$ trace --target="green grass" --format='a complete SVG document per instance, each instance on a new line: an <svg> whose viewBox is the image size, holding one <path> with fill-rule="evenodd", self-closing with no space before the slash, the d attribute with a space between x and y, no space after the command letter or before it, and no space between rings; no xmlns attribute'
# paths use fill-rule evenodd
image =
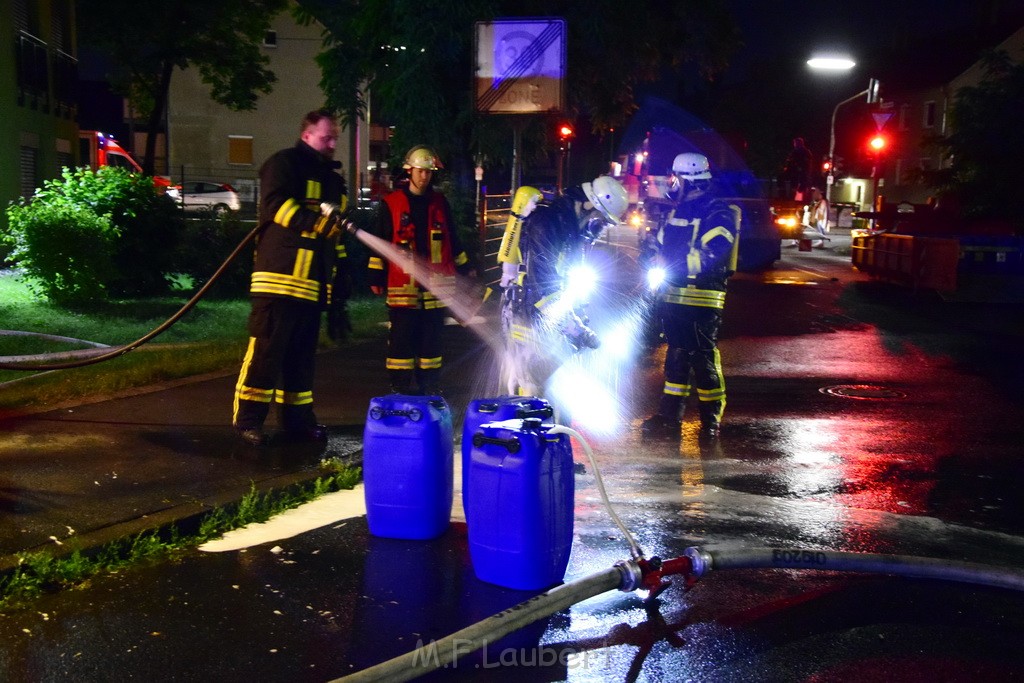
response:
<svg viewBox="0 0 1024 683"><path fill-rule="evenodd" d="M204 515L195 533L188 533L176 526L150 531L111 543L87 553L77 550L66 556L57 557L44 553L31 553L19 556L20 566L0 578L0 610L20 608L42 594L88 586L90 579L101 574L119 571L148 560L162 560L222 535L228 531L253 523L263 522L275 515L331 492L353 488L361 479L361 468L350 466L336 459L320 462L321 476L312 482L286 490L275 490L260 494L254 487L235 505L214 509Z"/></svg>
<svg viewBox="0 0 1024 683"><path fill-rule="evenodd" d="M167 330L146 344L122 356L77 368L43 372L0 369L0 409L19 409L45 407L88 398L107 396L131 388L238 367L249 337L246 326L249 309L248 298L230 300L202 300ZM66 337L115 347L131 343L141 338L179 311L188 299L184 296L100 302L84 310L69 310L38 299L9 270L0 274L0 329ZM85 348L89 345L53 341L36 336L0 336L0 356L19 356ZM354 330L351 340L356 341L380 334L378 323L386 318L385 306L377 299L358 299L350 302L349 309Z"/></svg>

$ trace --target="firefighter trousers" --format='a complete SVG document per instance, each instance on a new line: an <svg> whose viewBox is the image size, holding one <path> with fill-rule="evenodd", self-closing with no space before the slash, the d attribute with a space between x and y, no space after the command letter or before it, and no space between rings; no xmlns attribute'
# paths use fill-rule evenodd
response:
<svg viewBox="0 0 1024 683"><path fill-rule="evenodd" d="M418 393L427 395L436 394L439 390L439 377L442 364L442 335L446 308L422 309L391 307L389 311L390 329L386 362L392 391L405 394Z"/></svg>
<svg viewBox="0 0 1024 683"><path fill-rule="evenodd" d="M272 402L279 404L281 426L287 431L305 431L316 424L313 408L313 386L316 350L322 313L318 306L267 297L254 297L248 323L250 338L235 390L234 398L233 425L238 429L261 428L266 419Z"/></svg>
<svg viewBox="0 0 1024 683"><path fill-rule="evenodd" d="M721 309L685 305L662 302L661 306L665 337L668 345L664 367L665 381L658 412L673 419L681 419L686 400L694 387L697 393L701 422L706 425L716 425L720 422L726 403L725 384L717 342L722 316ZM692 373L693 385L689 382Z"/></svg>

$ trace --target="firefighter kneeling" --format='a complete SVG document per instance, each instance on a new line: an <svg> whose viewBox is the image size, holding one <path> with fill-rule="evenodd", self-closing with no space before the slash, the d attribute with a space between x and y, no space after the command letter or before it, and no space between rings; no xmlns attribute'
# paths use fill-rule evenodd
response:
<svg viewBox="0 0 1024 683"><path fill-rule="evenodd" d="M657 235L657 260L666 273L658 304L668 347L664 367L665 379L658 412L643 422L642 429L646 436L679 437L685 402L691 393L690 374L697 392L703 438L717 438L726 402L725 384L717 341L724 305L727 279L736 268L739 224L738 210L715 198L710 189L712 175L707 158L697 153L683 153L673 160L672 173L680 183L678 202Z"/></svg>
<svg viewBox="0 0 1024 683"><path fill-rule="evenodd" d="M575 352L585 348L597 348L599 341L582 313L585 297L579 296L569 282L574 267L581 266L585 247L594 241L607 226L617 224L629 206L626 191L617 180L603 175L591 182L567 189L564 194L549 203L539 201L542 193L531 187L520 187L513 201L512 213L498 257L503 269L502 325L507 344L503 381L509 394L540 395L547 379L560 362L557 347L568 345L567 351Z"/></svg>

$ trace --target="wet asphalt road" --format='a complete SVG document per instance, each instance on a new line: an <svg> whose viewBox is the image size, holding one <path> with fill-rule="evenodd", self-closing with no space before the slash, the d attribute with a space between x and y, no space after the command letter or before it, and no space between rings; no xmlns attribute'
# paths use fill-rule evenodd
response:
<svg viewBox="0 0 1024 683"><path fill-rule="evenodd" d="M764 546L913 555L1020 568L1024 552L1024 467L1021 462L1021 307L954 305L863 280L841 257L788 250L775 270L733 278L721 344L730 397L721 439L712 445L698 442L692 413L679 443L642 441L635 428L657 399L662 351L615 356L607 346L567 368L568 380L595 403L571 406L573 419L593 447L613 505L648 556L677 557L690 545L723 550ZM91 680L325 681L349 674L457 630L534 595L480 583L470 566L465 527L457 510L450 531L435 541L403 541L370 537L363 516L337 520L298 536L222 553L188 552L176 560L96 579L82 590L47 596L24 610L0 615L0 669L10 681ZM572 607L427 680L605 681L1018 680L1024 677L1024 596L1009 591L948 582L793 570L715 571L687 592L677 581L652 607L637 593L612 592ZM628 557L628 547L601 505L591 467L577 450L575 529L567 580L582 577ZM466 379L492 374L493 361L464 329L452 331L448 368L458 368L458 390L449 396L453 405L491 389ZM615 290L591 314L600 332L636 300ZM606 271L632 278L628 249L607 254Z"/></svg>

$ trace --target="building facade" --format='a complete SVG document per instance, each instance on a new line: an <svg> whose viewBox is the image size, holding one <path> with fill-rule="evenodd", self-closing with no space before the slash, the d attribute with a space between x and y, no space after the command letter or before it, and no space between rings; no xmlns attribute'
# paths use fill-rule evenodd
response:
<svg viewBox="0 0 1024 683"><path fill-rule="evenodd" d="M63 167L74 165L77 146L77 41L74 0L7 0L0 4L0 53L6 56L0 60L0 170L0 231L7 227L6 208L11 201L30 196L47 179L58 177Z"/></svg>
<svg viewBox="0 0 1024 683"><path fill-rule="evenodd" d="M228 182L238 191L244 203L251 208L256 203L258 170L263 161L280 149L294 145L299 136L299 124L304 113L324 106L324 95L320 86L321 72L315 58L322 48L322 26L315 23L304 27L295 22L288 10L275 18L261 48L270 59L269 68L278 77L270 93L260 96L254 111L235 112L211 99L209 86L203 84L196 69L175 72L171 84L168 109L169 173L176 183L194 180ZM338 144L336 157L341 163L350 188L358 186L351 169L364 167L370 147L365 127L361 122L356 130L343 129Z"/></svg>

